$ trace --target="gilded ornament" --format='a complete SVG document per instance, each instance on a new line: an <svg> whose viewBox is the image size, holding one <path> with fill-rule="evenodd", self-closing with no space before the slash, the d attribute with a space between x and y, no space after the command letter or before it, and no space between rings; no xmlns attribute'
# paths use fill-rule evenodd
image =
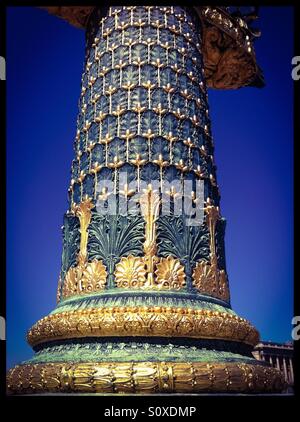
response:
<svg viewBox="0 0 300 422"><path fill-rule="evenodd" d="M73 205L72 208L72 212L79 218L80 224L80 232L81 236L80 243L80 259L84 260L86 259L87 249L88 232L87 230L90 223L91 217L91 210L94 206L90 198L87 198L78 205Z"/></svg>
<svg viewBox="0 0 300 422"><path fill-rule="evenodd" d="M71 211L73 214L79 218L80 226L80 250L77 257L77 265L73 267L69 268L65 276L62 289L62 297L65 298L72 296L94 292L104 289L107 275L106 268L102 261L94 259L92 262L87 262L87 251L88 229L91 219L91 211L94 206L90 198L86 197L80 204L72 204Z"/></svg>
<svg viewBox="0 0 300 422"><path fill-rule="evenodd" d="M238 341L254 346L259 340L258 332L249 322L244 319L228 313L214 312L202 309L173 308L165 307L149 307L125 307L93 308L54 314L40 320L29 330L27 337L29 343L33 346L40 343L56 340L94 336L115 336L119 337L136 336L153 336L203 338ZM81 321L80 328L77 321ZM81 327L86 326L86 331Z"/></svg>
<svg viewBox="0 0 300 422"><path fill-rule="evenodd" d="M95 292L99 290L103 290L105 286L107 274L105 265L101 261L93 260L92 262L87 264L82 274L81 283L81 288L83 293Z"/></svg>
<svg viewBox="0 0 300 422"><path fill-rule="evenodd" d="M62 281L60 276L59 279L57 289L56 302L59 303L61 299L61 295Z"/></svg>
<svg viewBox="0 0 300 422"><path fill-rule="evenodd" d="M71 364L59 363L52 363L19 365L9 371L7 378L7 394L60 393L125 393L129 394L186 393L268 393L281 392L285 385L283 375L276 368L249 363L221 362L146 362L79 362Z"/></svg>
<svg viewBox="0 0 300 422"><path fill-rule="evenodd" d="M219 270L216 253L215 238L215 230L216 224L220 217L219 208L212 204L210 198L208 198L204 210L206 213L206 222L209 228L210 238L210 262L203 260L199 261L196 265L193 272L193 285L202 293L216 297L225 301L229 301L230 297L229 294L228 281L226 273L224 270Z"/></svg>
<svg viewBox="0 0 300 422"><path fill-rule="evenodd" d="M157 287L161 289L173 289L178 290L185 286L185 274L183 265L181 265L180 261L171 256L166 257L168 258L161 258L156 265L156 269L157 268L155 272L156 278L155 282Z"/></svg>
<svg viewBox="0 0 300 422"><path fill-rule="evenodd" d="M94 260L91 262L79 262L77 266L70 268L66 274L63 285L62 294L63 298L66 298L75 295L85 294L98 291L104 289L106 283L107 273L106 268L102 261Z"/></svg>
<svg viewBox="0 0 300 422"><path fill-rule="evenodd" d="M78 285L82 271L81 272L79 277L79 268L75 267L71 267L67 272L65 276L63 286L62 293L62 297L65 298L74 295L76 295L78 290Z"/></svg>
<svg viewBox="0 0 300 422"><path fill-rule="evenodd" d="M156 221L158 217L159 212L160 200L159 196L157 192L153 190L151 185L148 185L148 187L140 197L140 202L141 212L144 219L146 223L145 232L144 252L145 254L144 259L146 267L147 273L147 281L145 286L150 287L154 285L154 266L157 259L156 256L157 249L156 240Z"/></svg>
<svg viewBox="0 0 300 422"><path fill-rule="evenodd" d="M114 274L117 287L124 288L140 288L145 284L146 280L146 274L145 265L142 258L130 255L126 257L122 257L120 261L116 266Z"/></svg>

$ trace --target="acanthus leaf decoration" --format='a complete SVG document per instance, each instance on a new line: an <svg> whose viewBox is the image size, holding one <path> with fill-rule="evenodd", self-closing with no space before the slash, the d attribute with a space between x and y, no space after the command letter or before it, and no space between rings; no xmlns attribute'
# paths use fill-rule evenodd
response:
<svg viewBox="0 0 300 422"><path fill-rule="evenodd" d="M130 254L129 256L123 256L116 266L114 274L117 287L124 288L156 289L161 290L165 289L172 290L179 290L185 286L185 273L184 268L180 261L172 256L158 258L157 253L157 247L156 224L159 215L160 197L157 191L153 190L152 186L149 184L140 197L140 203L141 213L145 223L145 231L143 249L144 253L144 257L136 257Z"/></svg>

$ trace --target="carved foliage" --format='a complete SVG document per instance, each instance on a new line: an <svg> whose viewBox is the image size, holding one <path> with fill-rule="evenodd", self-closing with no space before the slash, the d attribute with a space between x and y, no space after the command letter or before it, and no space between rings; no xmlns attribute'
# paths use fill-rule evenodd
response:
<svg viewBox="0 0 300 422"><path fill-rule="evenodd" d="M186 265L188 262L192 265L196 264L197 260L209 257L209 235L207 227L205 224L197 227L187 226L184 216L163 216L159 218L157 226L158 234L158 251L159 255L166 257L170 255L180 258Z"/></svg>
<svg viewBox="0 0 300 422"><path fill-rule="evenodd" d="M100 215L96 213L92 213L92 219L89 228L88 254L90 259L102 259L105 264L109 265L111 260L116 261L122 257L130 254L135 255L141 255L143 251L144 231L144 220L139 216L114 216Z"/></svg>
<svg viewBox="0 0 300 422"><path fill-rule="evenodd" d="M80 236L79 224L79 220L75 216L71 215L65 215L64 219L63 234L63 248L62 257L61 278L63 279L68 269L72 266L76 264L76 261L79 250Z"/></svg>

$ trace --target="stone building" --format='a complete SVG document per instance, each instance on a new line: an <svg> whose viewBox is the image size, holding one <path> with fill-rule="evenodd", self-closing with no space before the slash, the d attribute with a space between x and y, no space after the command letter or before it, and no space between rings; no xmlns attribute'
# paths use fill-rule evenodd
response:
<svg viewBox="0 0 300 422"><path fill-rule="evenodd" d="M255 347L253 353L254 357L259 360L268 362L274 367L280 370L284 375L285 380L289 387L293 387L294 383L293 353L294 351L293 342L279 343L267 341L260 341Z"/></svg>

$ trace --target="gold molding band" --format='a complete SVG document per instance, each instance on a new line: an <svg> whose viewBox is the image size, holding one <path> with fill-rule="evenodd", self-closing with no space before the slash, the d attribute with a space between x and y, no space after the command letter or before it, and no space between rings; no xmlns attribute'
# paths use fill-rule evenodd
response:
<svg viewBox="0 0 300 422"><path fill-rule="evenodd" d="M25 365L17 366L9 371L7 378L7 386L8 394L45 393L121 393L133 394L178 393L202 393L206 392L243 393L258 393L279 392L283 390L284 384L283 376L277 369L257 364L256 365L241 363L212 363L198 362L194 363L170 362L130 362L126 363L114 362L100 363L56 363Z"/></svg>
<svg viewBox="0 0 300 422"><path fill-rule="evenodd" d="M94 308L83 310L76 310L50 315L38 321L29 331L27 337L28 343L32 346L49 341L83 337L134 336L184 337L212 339L218 339L243 342L253 346L259 342L259 335L256 329L246 320L235 315L202 309L198 310L182 308L154 307L113 307L111 308Z"/></svg>

